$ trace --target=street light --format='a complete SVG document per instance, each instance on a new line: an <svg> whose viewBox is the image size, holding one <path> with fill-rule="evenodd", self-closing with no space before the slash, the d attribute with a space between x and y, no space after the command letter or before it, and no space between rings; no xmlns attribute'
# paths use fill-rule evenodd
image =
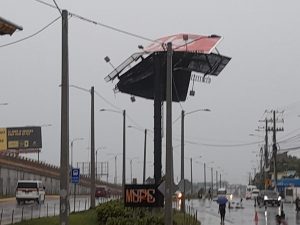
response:
<svg viewBox="0 0 300 225"><path fill-rule="evenodd" d="M117 184L117 157L118 155L122 155L122 153L116 153L118 154L110 153L105 154L108 155L113 155L114 157L115 163L114 167L115 165L115 173L114 180L114 184Z"/></svg>
<svg viewBox="0 0 300 225"><path fill-rule="evenodd" d="M198 112L203 111L209 112L212 110L208 109L198 109L185 113L184 109L183 111L182 109L181 116L181 180L184 180L184 121L185 115L187 115ZM184 184L184 190L182 198L181 211L184 212L185 212L185 181ZM177 120L176 118L175 122Z"/></svg>
<svg viewBox="0 0 300 225"><path fill-rule="evenodd" d="M75 138L71 140L71 145L70 143L71 147L71 166L73 169L73 143L76 141L84 140L84 138Z"/></svg>
<svg viewBox="0 0 300 225"><path fill-rule="evenodd" d="M122 177L122 181L123 197L125 200L125 190L126 176L125 172L126 172L126 139L126 110L120 111L108 109L101 109L98 111L102 112L106 111L109 112L113 112L118 113L123 115L123 164Z"/></svg>
<svg viewBox="0 0 300 225"><path fill-rule="evenodd" d="M132 173L132 163L134 159L138 159L138 157L133 157L135 158L130 158L130 176L131 180L130 182L132 185L133 180Z"/></svg>
<svg viewBox="0 0 300 225"><path fill-rule="evenodd" d="M144 154L143 169L143 184L145 184L146 168L146 151L147 135L147 129L144 129ZM140 129L134 126L129 125L128 128L133 128L138 130L141 131Z"/></svg>
<svg viewBox="0 0 300 225"><path fill-rule="evenodd" d="M98 156L97 158L97 153L99 150L103 150L107 148L104 146L100 146L102 147L98 147L95 151L96 155L96 181L98 177L98 164L97 160Z"/></svg>

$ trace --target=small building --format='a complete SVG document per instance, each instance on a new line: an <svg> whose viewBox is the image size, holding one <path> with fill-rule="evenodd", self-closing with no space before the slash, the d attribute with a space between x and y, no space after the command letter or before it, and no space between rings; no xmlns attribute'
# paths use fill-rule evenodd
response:
<svg viewBox="0 0 300 225"><path fill-rule="evenodd" d="M296 179L287 178L279 180L278 179L277 186L279 193L283 194L284 197L286 202L294 202L296 198L296 197L300 197L300 179Z"/></svg>

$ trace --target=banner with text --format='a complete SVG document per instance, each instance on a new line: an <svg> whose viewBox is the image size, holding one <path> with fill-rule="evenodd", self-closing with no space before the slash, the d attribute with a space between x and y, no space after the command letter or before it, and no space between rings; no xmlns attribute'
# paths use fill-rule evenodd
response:
<svg viewBox="0 0 300 225"><path fill-rule="evenodd" d="M164 203L164 197L162 193L158 190L156 185L151 184L143 185L138 185L134 184L136 185L125 185L125 194L124 203L126 207L163 207Z"/></svg>
<svg viewBox="0 0 300 225"><path fill-rule="evenodd" d="M18 149L22 150L31 149L37 149L42 148L42 146L41 127L15 127L11 128L0 128L0 151L8 150L13 149Z"/></svg>

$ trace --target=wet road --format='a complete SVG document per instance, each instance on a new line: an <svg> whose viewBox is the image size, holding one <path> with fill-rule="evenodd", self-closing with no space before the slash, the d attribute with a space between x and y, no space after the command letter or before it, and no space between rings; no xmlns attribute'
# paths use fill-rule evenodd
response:
<svg viewBox="0 0 300 225"><path fill-rule="evenodd" d="M243 209L230 209L226 208L225 224L232 225L230 224L239 225L276 225L275 217L279 212L279 207L267 207L266 212L264 207L260 208L258 207L254 207L254 202L250 200L243 200ZM200 200L191 200L189 203L187 200L187 205L189 205L198 211L198 219L201 221L202 225L211 225L220 224L220 216L218 213L218 205L216 202ZM300 211L298 214L295 210L295 204L285 203L283 205L283 209L286 216L286 220L289 225L300 225Z"/></svg>
<svg viewBox="0 0 300 225"><path fill-rule="evenodd" d="M29 220L32 218L37 218L41 217L54 216L59 214L59 196L46 196L46 201L42 204L38 204L32 201L25 204L18 205L15 198L8 198L0 200L0 225L10 224L18 222L22 220ZM90 205L90 196L76 196L75 212L82 211L89 209ZM73 196L70 200L70 211L74 213L74 199ZM96 198L96 204L98 204L107 201L107 199L101 198Z"/></svg>

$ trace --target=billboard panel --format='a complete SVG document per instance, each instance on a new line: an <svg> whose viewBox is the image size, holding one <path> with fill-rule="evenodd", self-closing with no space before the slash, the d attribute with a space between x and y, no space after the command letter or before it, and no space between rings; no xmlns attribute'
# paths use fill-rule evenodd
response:
<svg viewBox="0 0 300 225"><path fill-rule="evenodd" d="M164 203L164 197L162 193L158 190L156 185L148 184L150 185L140 185L134 184L136 185L125 185L125 196L124 201L125 207L163 207Z"/></svg>
<svg viewBox="0 0 300 225"><path fill-rule="evenodd" d="M0 128L0 151L3 151L7 149L7 137L6 128Z"/></svg>
<svg viewBox="0 0 300 225"><path fill-rule="evenodd" d="M42 148L42 146L41 127L16 127L12 128L6 128L7 138L7 149L33 149Z"/></svg>

